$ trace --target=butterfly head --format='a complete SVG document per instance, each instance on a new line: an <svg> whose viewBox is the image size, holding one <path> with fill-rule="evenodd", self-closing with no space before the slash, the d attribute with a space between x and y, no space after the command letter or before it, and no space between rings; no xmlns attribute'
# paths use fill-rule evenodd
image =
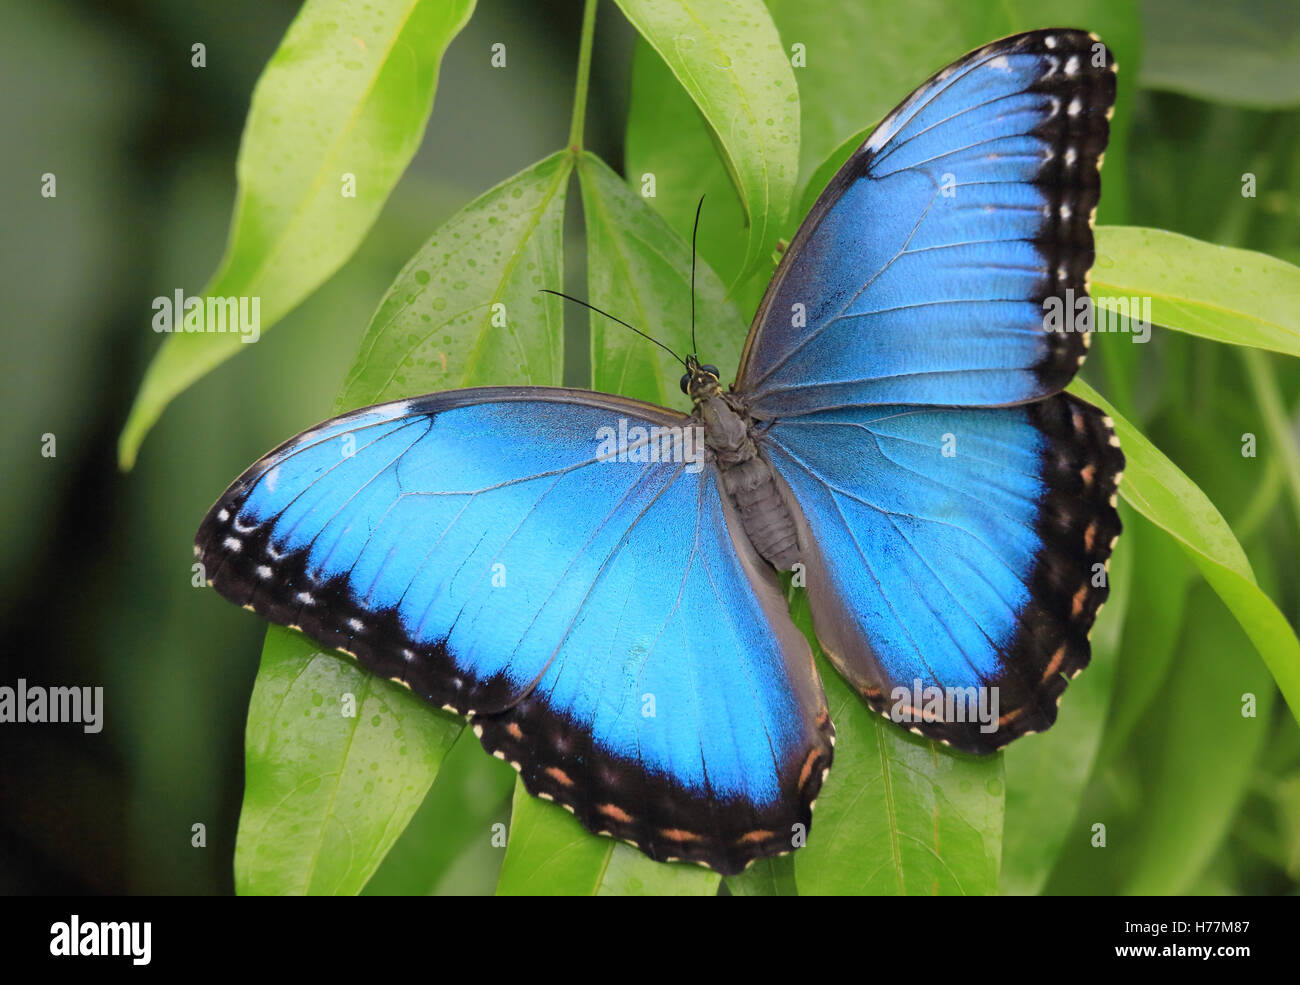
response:
<svg viewBox="0 0 1300 985"><path fill-rule="evenodd" d="M720 372L716 366L699 363L694 355L686 357L687 372L681 377L680 386L683 393L691 397L696 404L715 395L720 391Z"/></svg>

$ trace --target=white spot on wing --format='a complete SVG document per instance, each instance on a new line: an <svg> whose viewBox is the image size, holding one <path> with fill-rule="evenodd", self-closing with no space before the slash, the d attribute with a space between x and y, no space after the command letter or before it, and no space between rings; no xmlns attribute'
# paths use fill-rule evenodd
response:
<svg viewBox="0 0 1300 985"><path fill-rule="evenodd" d="M879 149L885 142L889 131L888 120L872 133L866 142L865 148L874 151Z"/></svg>

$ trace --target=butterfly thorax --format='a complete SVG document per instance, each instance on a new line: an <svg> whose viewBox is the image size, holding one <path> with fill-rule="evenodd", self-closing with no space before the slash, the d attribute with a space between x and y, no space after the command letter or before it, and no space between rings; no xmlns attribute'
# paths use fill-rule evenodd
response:
<svg viewBox="0 0 1300 985"><path fill-rule="evenodd" d="M793 517L778 485L772 468L759 452L752 433L753 422L741 401L733 395L714 387L712 392L696 399L696 413L703 425L705 444L720 472L725 490L739 514L746 535L757 552L779 570L789 570L799 558L799 546Z"/></svg>
<svg viewBox="0 0 1300 985"><path fill-rule="evenodd" d="M749 433L751 421L746 411L731 395L718 392L697 402L696 411L705 429L705 445L713 454L720 468L727 469L757 457L757 449Z"/></svg>

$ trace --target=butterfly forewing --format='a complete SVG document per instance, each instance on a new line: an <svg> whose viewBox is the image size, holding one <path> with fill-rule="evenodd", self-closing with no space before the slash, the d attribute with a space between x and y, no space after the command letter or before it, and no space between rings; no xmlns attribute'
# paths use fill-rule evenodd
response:
<svg viewBox="0 0 1300 985"><path fill-rule="evenodd" d="M1115 93L1114 60L1102 42L1083 32L1060 29L1020 35L984 46L937 74L887 117L833 179L794 238L764 298L746 346L737 385L758 418L784 416L851 404L1005 405L1043 397L1062 389L1080 365L1088 335L1045 328L1045 301L1082 304L1094 255L1091 222L1100 192L1099 169Z"/></svg>

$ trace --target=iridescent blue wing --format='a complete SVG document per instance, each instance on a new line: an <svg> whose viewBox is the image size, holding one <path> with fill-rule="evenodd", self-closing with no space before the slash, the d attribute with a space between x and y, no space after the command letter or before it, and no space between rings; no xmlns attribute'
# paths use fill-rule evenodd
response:
<svg viewBox="0 0 1300 985"><path fill-rule="evenodd" d="M915 404L980 406L1009 405L1059 392L1082 361L1088 335L1045 330L1044 301L1054 297L1072 307L1084 298L1094 253L1091 221L1099 196L1099 169L1115 94L1114 62L1108 50L1092 35L1064 28L1019 35L984 46L930 78L882 122L825 189L786 252L755 319L736 383L756 417L771 418L847 405Z"/></svg>
<svg viewBox="0 0 1300 985"><path fill-rule="evenodd" d="M767 429L760 444L798 505L797 524L816 634L833 663L874 709L913 729L967 751L983 754L1052 724L1066 682L1089 662L1088 633L1108 591L1105 568L1121 524L1113 504L1124 460L1109 420L1094 407L1066 393L1012 408L853 407L821 411L780 420Z"/></svg>
<svg viewBox="0 0 1300 985"><path fill-rule="evenodd" d="M656 859L682 858L734 873L754 858L791 848L792 825L806 825L831 755L832 729L807 643L790 621L775 576L751 550L710 466L688 455L687 418L649 405L582 391L541 388L484 388L437 394L352 412L299 435L252 466L217 502L200 528L195 547L214 587L226 598L356 656L370 670L405 684L431 702L469 716L486 749L516 765L529 791L568 806L589 829L633 842Z"/></svg>

